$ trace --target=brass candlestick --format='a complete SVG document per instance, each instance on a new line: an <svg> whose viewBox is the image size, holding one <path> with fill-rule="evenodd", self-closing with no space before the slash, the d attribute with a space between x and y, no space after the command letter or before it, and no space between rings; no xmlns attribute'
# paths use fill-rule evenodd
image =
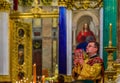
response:
<svg viewBox="0 0 120 83"><path fill-rule="evenodd" d="M116 51L116 47L113 47L112 44L112 24L110 23L109 29L110 27L109 34L109 43L107 47L105 47L106 52L107 50L108 56L107 65L107 69L105 71L106 76L107 74L107 79L109 79L105 82L108 83L114 83L113 78L113 77L116 73L116 72L113 66L113 60L114 62L113 57L113 52Z"/></svg>

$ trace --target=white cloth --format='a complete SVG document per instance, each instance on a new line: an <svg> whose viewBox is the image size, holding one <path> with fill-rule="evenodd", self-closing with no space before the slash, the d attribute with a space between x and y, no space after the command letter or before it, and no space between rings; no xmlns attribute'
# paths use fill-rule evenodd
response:
<svg viewBox="0 0 120 83"><path fill-rule="evenodd" d="M115 79L115 83L120 83L120 75L118 75L116 81Z"/></svg>

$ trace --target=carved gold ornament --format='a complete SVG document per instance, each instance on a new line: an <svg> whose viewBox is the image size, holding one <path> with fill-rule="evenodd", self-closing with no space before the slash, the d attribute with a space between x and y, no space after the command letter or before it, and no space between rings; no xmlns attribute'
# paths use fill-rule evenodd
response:
<svg viewBox="0 0 120 83"><path fill-rule="evenodd" d="M75 0L75 4L73 1L73 7L75 7L77 9L84 9L93 8L102 7L103 3L103 0Z"/></svg>
<svg viewBox="0 0 120 83"><path fill-rule="evenodd" d="M19 5L24 6L31 6L34 1L35 0L18 0L19 4Z"/></svg>
<svg viewBox="0 0 120 83"><path fill-rule="evenodd" d="M0 11L4 11L8 12L10 9L10 3L4 0L0 0Z"/></svg>
<svg viewBox="0 0 120 83"><path fill-rule="evenodd" d="M41 0L44 5L51 5L52 1L53 0Z"/></svg>
<svg viewBox="0 0 120 83"><path fill-rule="evenodd" d="M35 42L33 46L35 47L33 48L39 48L40 47L40 43L39 42Z"/></svg>
<svg viewBox="0 0 120 83"><path fill-rule="evenodd" d="M59 6L64 6L68 8L69 9L73 9L71 10L78 9L83 9L94 8L92 9L97 8L104 6L103 5L103 0L59 0L58 4L59 2Z"/></svg>

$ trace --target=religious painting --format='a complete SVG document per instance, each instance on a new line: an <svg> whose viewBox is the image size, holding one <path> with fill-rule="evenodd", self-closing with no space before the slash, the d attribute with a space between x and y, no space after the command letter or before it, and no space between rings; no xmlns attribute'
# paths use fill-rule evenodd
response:
<svg viewBox="0 0 120 83"><path fill-rule="evenodd" d="M88 42L91 41L96 41L96 39L94 33L92 31L91 29L90 31L89 24L85 23L82 28L82 29L78 34L76 38L76 40L78 44L76 48L79 49L84 49L82 50L86 51L86 47Z"/></svg>
<svg viewBox="0 0 120 83"><path fill-rule="evenodd" d="M24 63L24 45L20 44L18 47L18 63L20 67L19 68L18 76L18 80L22 80L25 74L22 67L21 67Z"/></svg>
<svg viewBox="0 0 120 83"><path fill-rule="evenodd" d="M20 44L18 48L18 63L19 65L23 65L24 61L24 46Z"/></svg>
<svg viewBox="0 0 120 83"><path fill-rule="evenodd" d="M89 10L79 10L79 11L77 10L73 11L73 23L72 27L73 25L73 30L76 30L72 32L75 33L75 36L72 36L76 38L72 38L75 40L73 40L75 49L83 49L85 52L86 48L87 42L92 40L95 41L100 42L100 32L99 34L100 30L100 20L99 22L100 17L99 15L100 11L96 9L92 10L93 9Z"/></svg>

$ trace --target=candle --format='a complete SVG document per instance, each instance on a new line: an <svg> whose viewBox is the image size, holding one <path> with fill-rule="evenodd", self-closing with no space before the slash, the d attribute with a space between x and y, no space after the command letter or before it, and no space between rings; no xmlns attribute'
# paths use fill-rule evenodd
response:
<svg viewBox="0 0 120 83"><path fill-rule="evenodd" d="M13 3L13 8L15 11L18 10L18 0L14 0Z"/></svg>
<svg viewBox="0 0 120 83"><path fill-rule="evenodd" d="M52 83L54 83L52 79L51 82Z"/></svg>
<svg viewBox="0 0 120 83"><path fill-rule="evenodd" d="M112 24L110 22L109 30L110 28L109 33L109 46L112 46Z"/></svg>
<svg viewBox="0 0 120 83"><path fill-rule="evenodd" d="M42 83L45 83L45 76L43 75L41 79L42 81Z"/></svg>
<svg viewBox="0 0 120 83"><path fill-rule="evenodd" d="M36 64L34 64L33 67L33 82L36 83Z"/></svg>

